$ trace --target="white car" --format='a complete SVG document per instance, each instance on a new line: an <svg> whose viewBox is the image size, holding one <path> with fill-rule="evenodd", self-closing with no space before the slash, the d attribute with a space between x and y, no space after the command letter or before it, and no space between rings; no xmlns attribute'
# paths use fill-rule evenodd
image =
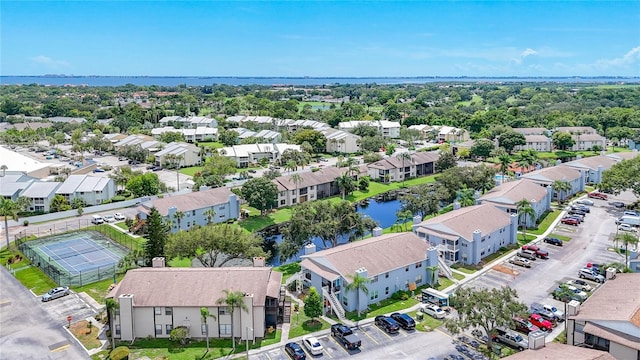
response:
<svg viewBox="0 0 640 360"><path fill-rule="evenodd" d="M115 222L116 219L115 218L113 215L107 215L103 216L104 221L108 223Z"/></svg>
<svg viewBox="0 0 640 360"><path fill-rule="evenodd" d="M313 355L321 355L323 351L323 347L322 346L316 337L312 336L304 336L302 341L306 349Z"/></svg>
<svg viewBox="0 0 640 360"><path fill-rule="evenodd" d="M581 279L577 279L573 280L568 280L566 284L574 286L583 291L588 292L592 291L593 289L594 288L585 281Z"/></svg>
<svg viewBox="0 0 640 360"><path fill-rule="evenodd" d="M433 317L433 318L440 319L444 318L446 316L446 312L439 307L439 306L432 304L421 304L420 309L422 312Z"/></svg>
<svg viewBox="0 0 640 360"><path fill-rule="evenodd" d="M576 203L589 206L593 206L594 204L594 202L592 200L588 199L579 199L581 200L577 200Z"/></svg>
<svg viewBox="0 0 640 360"><path fill-rule="evenodd" d="M558 319L564 320L564 312L558 309L554 306L547 304L543 304L542 307L546 310L552 313Z"/></svg>
<svg viewBox="0 0 640 360"><path fill-rule="evenodd" d="M574 293L579 297L584 300L587 298L587 293L579 289L572 285L567 285L567 289L568 289Z"/></svg>
<svg viewBox="0 0 640 360"><path fill-rule="evenodd" d="M125 220L125 216L121 213L115 213L114 216L115 220Z"/></svg>
<svg viewBox="0 0 640 360"><path fill-rule="evenodd" d="M619 231L634 232L635 232L635 228L633 226L626 224L621 224L618 228Z"/></svg>

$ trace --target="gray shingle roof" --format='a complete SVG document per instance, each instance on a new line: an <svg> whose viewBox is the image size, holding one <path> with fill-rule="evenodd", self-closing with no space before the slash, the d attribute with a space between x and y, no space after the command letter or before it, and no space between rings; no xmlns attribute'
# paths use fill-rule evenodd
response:
<svg viewBox="0 0 640 360"><path fill-rule="evenodd" d="M470 241L473 239L473 231L480 230L483 236L510 225L510 215L491 204L483 204L473 206L466 207L443 214L417 224L415 227L455 236L460 236Z"/></svg>
<svg viewBox="0 0 640 360"><path fill-rule="evenodd" d="M506 204L510 204L512 205L523 199L541 201L547 194L547 190L540 185L528 180L524 179L522 180L514 181L502 183L480 197L481 200L497 203Z"/></svg>
<svg viewBox="0 0 640 360"><path fill-rule="evenodd" d="M162 198L146 202L141 204L144 208L149 209L154 206L162 216L168 216L168 209L175 206L177 210L182 212L200 209L210 207L216 205L225 203L229 201L229 196L234 195L229 188L223 187L172 196L166 196Z"/></svg>

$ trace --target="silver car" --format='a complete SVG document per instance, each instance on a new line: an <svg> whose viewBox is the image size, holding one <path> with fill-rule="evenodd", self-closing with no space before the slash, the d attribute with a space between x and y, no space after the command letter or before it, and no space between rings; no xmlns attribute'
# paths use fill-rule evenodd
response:
<svg viewBox="0 0 640 360"><path fill-rule="evenodd" d="M42 296L42 301L45 302L59 298L70 294L68 286L64 286L62 287L57 287L51 290Z"/></svg>

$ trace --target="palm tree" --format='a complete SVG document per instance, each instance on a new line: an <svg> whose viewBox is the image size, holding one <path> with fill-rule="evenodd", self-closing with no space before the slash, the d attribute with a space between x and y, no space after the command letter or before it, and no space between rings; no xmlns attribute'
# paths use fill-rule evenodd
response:
<svg viewBox="0 0 640 360"><path fill-rule="evenodd" d="M177 191L181 190L180 189L179 184L179 173L180 165L184 157L183 155L169 154L168 153L165 157L165 162L168 166L170 168L175 169L176 173L177 187Z"/></svg>
<svg viewBox="0 0 640 360"><path fill-rule="evenodd" d="M471 206L475 204L475 190L471 188L466 188L466 184L462 189L457 192L458 201L462 207Z"/></svg>
<svg viewBox="0 0 640 360"><path fill-rule="evenodd" d="M294 183L296 187L295 189L296 203L298 203L298 201L297 201L299 198L298 189L299 185L303 180L302 176L296 173L292 175L291 174L290 181L294 182Z"/></svg>
<svg viewBox="0 0 640 360"><path fill-rule="evenodd" d="M411 211L409 210L398 210L396 214L397 218L396 223L400 223L403 224L404 231L407 231L407 222L410 221L413 215Z"/></svg>
<svg viewBox="0 0 640 360"><path fill-rule="evenodd" d="M535 216L535 211L531 205L531 202L524 198L516 203L518 216L520 221L524 218L523 229L523 239L526 243L526 240L527 218Z"/></svg>
<svg viewBox="0 0 640 360"><path fill-rule="evenodd" d="M216 214L215 210L212 208L206 210L202 213L207 217L207 221L209 225L211 224L213 219L215 218Z"/></svg>
<svg viewBox="0 0 640 360"><path fill-rule="evenodd" d="M564 192L570 191L572 188L571 183L570 185L567 181L561 180L556 180L551 185L553 189L557 192L558 200L561 202L565 201L564 200Z"/></svg>
<svg viewBox="0 0 640 360"><path fill-rule="evenodd" d="M181 229L181 220L185 217L185 213L181 211L178 211L174 213L173 217L176 219L179 232Z"/></svg>
<svg viewBox="0 0 640 360"><path fill-rule="evenodd" d="M9 199L5 199L4 197L0 197L0 215L4 217L5 235L7 249L10 243L9 240L9 234L8 219L11 218L16 221L20 220L18 214L20 210L19 205L15 202Z"/></svg>
<svg viewBox="0 0 640 360"><path fill-rule="evenodd" d="M506 152L501 154L500 154L498 158L500 166L500 173L503 175L507 175L509 167L511 163L511 158Z"/></svg>
<svg viewBox="0 0 640 360"><path fill-rule="evenodd" d="M71 169L67 167L64 167L61 171L66 177L67 178L68 178L71 172Z"/></svg>
<svg viewBox="0 0 640 360"><path fill-rule="evenodd" d="M621 242L625 247L625 268L629 267L628 266L628 246L631 245L637 245L639 241L639 240L636 236L631 233L627 232L622 232L617 234L614 238L617 242Z"/></svg>
<svg viewBox="0 0 640 360"><path fill-rule="evenodd" d="M112 339L111 344L113 350L115 347L115 326L112 321L115 321L115 312L120 306L118 302L112 298L108 298L107 300L106 298L106 307L108 318L109 327L111 332Z"/></svg>
<svg viewBox="0 0 640 360"><path fill-rule="evenodd" d="M201 307L200 310L202 321L205 326L205 334L206 338L207 352L210 350L209 343L209 334L207 320L209 318L213 318L215 321L216 317L212 314L210 313L208 308L205 307Z"/></svg>
<svg viewBox="0 0 640 360"><path fill-rule="evenodd" d="M297 170L297 164L294 160L290 160L286 162L284 166L285 170L287 170L287 169L291 172Z"/></svg>
<svg viewBox="0 0 640 360"><path fill-rule="evenodd" d="M345 288L348 291L352 291L350 290L356 291L357 299L356 305L358 317L360 317L361 313L360 304L360 292L365 293L363 294L368 295L368 291L367 284L371 283L367 277L361 276L358 272L353 275L347 275L352 281L346 285Z"/></svg>
<svg viewBox="0 0 640 360"><path fill-rule="evenodd" d="M400 153L395 157L402 161L402 167L401 172L403 175L403 189L405 186L405 182L406 178L405 173L405 161L407 160L411 161L411 155L407 152L402 152L404 153Z"/></svg>
<svg viewBox="0 0 640 360"><path fill-rule="evenodd" d="M353 184L353 180L350 175L346 172L343 175L336 178L336 182L341 191L342 195L342 198L344 201L346 193L351 189Z"/></svg>
<svg viewBox="0 0 640 360"><path fill-rule="evenodd" d="M437 265L435 266L426 266L425 269L430 272L431 276L431 280L430 285L433 287L435 287L436 279L436 273L439 268Z"/></svg>
<svg viewBox="0 0 640 360"><path fill-rule="evenodd" d="M216 300L216 304L223 305L221 304L226 304L231 317L231 334L234 351L235 350L234 329L234 314L235 308L239 308L244 311L248 313L248 308L244 301L244 293L239 291L234 291L225 289L224 291L225 297L220 298Z"/></svg>

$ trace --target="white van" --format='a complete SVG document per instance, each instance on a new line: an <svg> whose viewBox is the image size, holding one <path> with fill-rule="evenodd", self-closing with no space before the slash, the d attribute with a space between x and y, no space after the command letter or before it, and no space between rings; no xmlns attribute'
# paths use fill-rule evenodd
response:
<svg viewBox="0 0 640 360"><path fill-rule="evenodd" d="M93 215L92 218L91 222L94 224L102 224L104 223L104 219L99 215Z"/></svg>

